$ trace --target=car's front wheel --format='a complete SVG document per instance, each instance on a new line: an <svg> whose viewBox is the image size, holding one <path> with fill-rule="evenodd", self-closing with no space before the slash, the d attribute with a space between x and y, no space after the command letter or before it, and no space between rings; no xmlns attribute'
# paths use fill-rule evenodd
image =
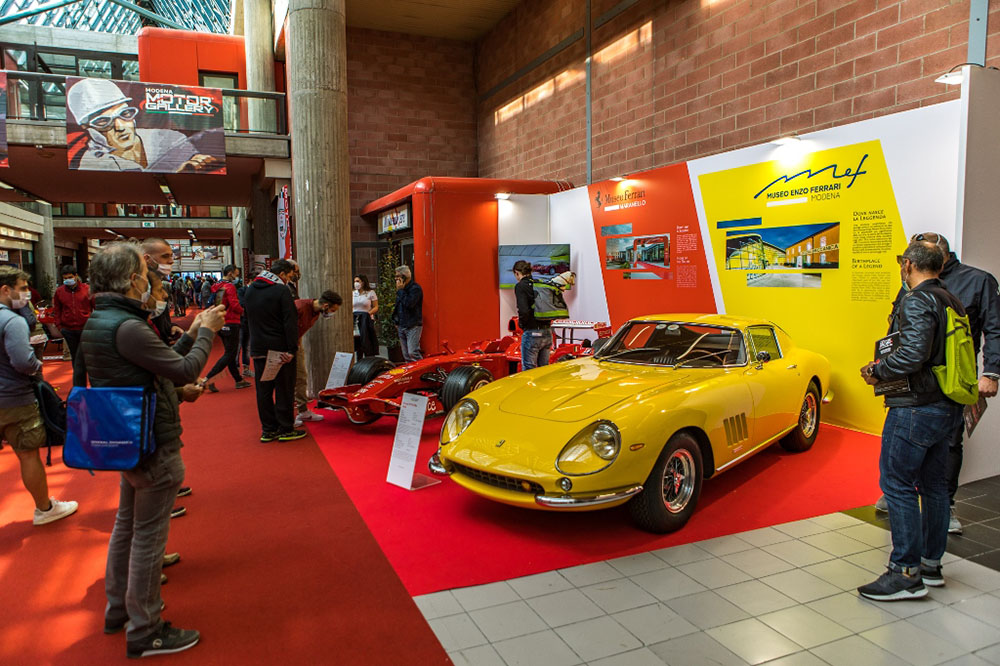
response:
<svg viewBox="0 0 1000 666"><path fill-rule="evenodd" d="M460 366L451 371L448 375L440 391L441 401L446 411L451 409L460 400L468 394L494 381L491 373L481 366Z"/></svg>
<svg viewBox="0 0 1000 666"><path fill-rule="evenodd" d="M703 475L703 464L700 446L690 434L682 432L674 435L665 446L646 481L643 491L628 504L633 520L640 529L656 533L667 533L675 531L684 526L694 512L700 493Z"/></svg>
<svg viewBox="0 0 1000 666"><path fill-rule="evenodd" d="M394 364L385 358L377 356L363 358L352 366L346 379L346 385L365 385L369 383L378 376L394 368Z"/></svg>
<svg viewBox="0 0 1000 666"><path fill-rule="evenodd" d="M784 449L791 452L800 452L808 450L813 444L819 431L821 403L820 392L815 382L810 382L799 411L798 422L793 430L781 440L781 444Z"/></svg>

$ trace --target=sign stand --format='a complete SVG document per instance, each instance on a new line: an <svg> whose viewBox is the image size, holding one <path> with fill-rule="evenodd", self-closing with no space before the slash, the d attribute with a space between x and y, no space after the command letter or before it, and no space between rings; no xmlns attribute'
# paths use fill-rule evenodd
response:
<svg viewBox="0 0 1000 666"><path fill-rule="evenodd" d="M402 400L386 482L412 491L440 484L440 480L414 472L426 413L428 397L411 393L404 393Z"/></svg>
<svg viewBox="0 0 1000 666"><path fill-rule="evenodd" d="M344 386L352 364L353 354L345 352L336 352L335 358L332 364L325 389L338 388Z"/></svg>

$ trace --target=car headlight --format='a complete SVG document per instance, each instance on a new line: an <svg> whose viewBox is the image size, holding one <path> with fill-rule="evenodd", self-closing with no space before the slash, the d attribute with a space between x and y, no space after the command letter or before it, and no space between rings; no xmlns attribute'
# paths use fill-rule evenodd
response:
<svg viewBox="0 0 1000 666"><path fill-rule="evenodd" d="M617 427L609 421L598 421L588 426L575 436L563 447L556 460L556 469L566 475L584 475L596 473L608 467L618 456L621 446L621 438Z"/></svg>
<svg viewBox="0 0 1000 666"><path fill-rule="evenodd" d="M456 440L471 424L478 414L478 406L476 402L469 398L464 398L457 403L451 410L446 417L444 425L441 432L440 441L442 445L446 445Z"/></svg>

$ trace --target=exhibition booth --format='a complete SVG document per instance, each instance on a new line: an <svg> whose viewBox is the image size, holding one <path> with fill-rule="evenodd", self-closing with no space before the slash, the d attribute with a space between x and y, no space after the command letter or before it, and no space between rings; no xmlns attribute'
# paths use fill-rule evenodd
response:
<svg viewBox="0 0 1000 666"><path fill-rule="evenodd" d="M877 462L884 406L857 374L873 356L875 341L885 335L891 304L901 285L896 257L915 233L933 231L947 236L961 261L1000 274L992 217L1000 207L1000 190L985 181L995 170L1000 140L991 123L1000 95L999 71L965 67L960 100L911 110L569 189L562 183L426 178L366 206L366 216L407 205L412 223L415 278L425 290L423 346L434 353L446 339L454 347L508 335L507 322L516 311L509 268L514 258L526 258L541 277L571 269L577 282L565 296L571 319L621 326L633 318L661 313L716 313L770 320L801 347L819 353L830 362L821 429L814 447L799 455L771 446L731 472L706 482L697 512L682 530L664 536L640 532L622 519L623 508L575 514L526 510L484 500L450 481L416 492L383 483L397 423L389 418L358 429L337 412L313 430L318 443L408 589L415 594L487 582L644 551L870 504L878 497ZM966 444L965 482L997 474L1000 452L986 440L999 423L989 410ZM421 467L437 451L441 420L425 421L416 464Z"/></svg>

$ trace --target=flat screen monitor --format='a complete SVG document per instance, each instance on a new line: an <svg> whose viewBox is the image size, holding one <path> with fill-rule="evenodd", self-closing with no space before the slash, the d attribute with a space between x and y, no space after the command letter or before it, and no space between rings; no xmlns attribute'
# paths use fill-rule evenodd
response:
<svg viewBox="0 0 1000 666"><path fill-rule="evenodd" d="M523 259L531 264L533 276L546 278L550 278L570 270L570 244L540 244L536 245L500 245L499 250L499 288L513 288L517 282L513 272L513 267L516 262Z"/></svg>

